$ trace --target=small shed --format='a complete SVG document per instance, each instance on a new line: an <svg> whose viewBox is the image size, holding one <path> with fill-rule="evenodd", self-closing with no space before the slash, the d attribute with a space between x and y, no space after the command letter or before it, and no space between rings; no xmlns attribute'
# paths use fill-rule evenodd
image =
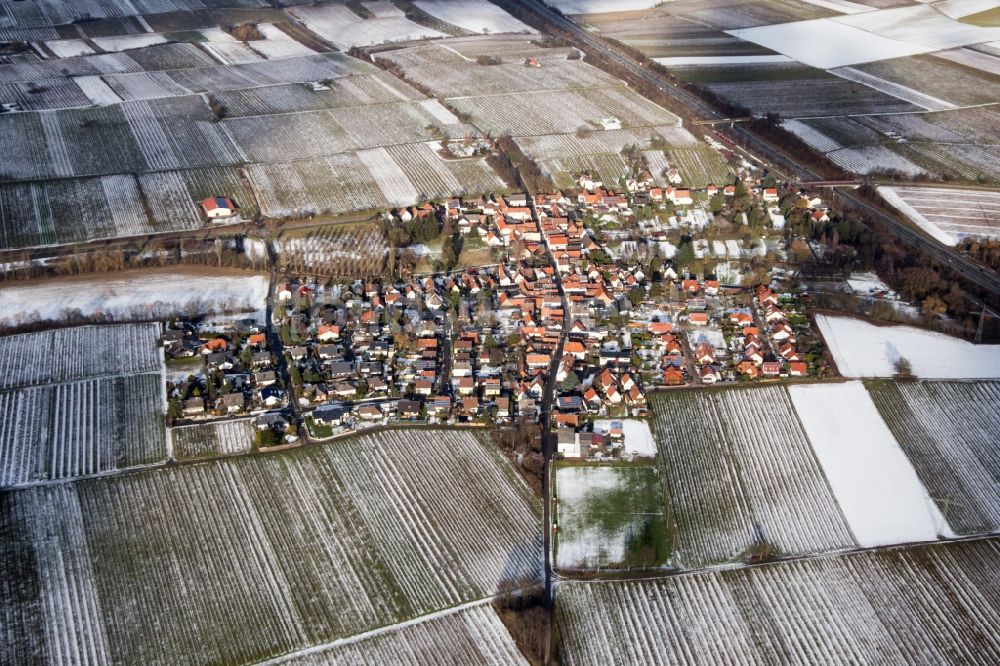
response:
<svg viewBox="0 0 1000 666"><path fill-rule="evenodd" d="M237 206L231 198L223 196L215 196L204 199L201 203L203 209L206 215L209 219L219 219L233 217L237 212Z"/></svg>

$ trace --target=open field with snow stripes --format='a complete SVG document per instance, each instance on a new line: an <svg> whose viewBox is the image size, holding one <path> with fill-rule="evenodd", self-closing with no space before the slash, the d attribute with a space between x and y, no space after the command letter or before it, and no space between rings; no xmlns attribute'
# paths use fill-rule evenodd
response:
<svg viewBox="0 0 1000 666"><path fill-rule="evenodd" d="M527 663L493 608L487 604L479 604L456 611L431 616L427 619L392 627L351 638L325 648L286 658L279 658L266 663L270 665L287 664L294 666L322 666L332 664L363 666L404 662L416 666L437 666L444 663L457 665L476 664L492 664L498 666L513 666Z"/></svg>
<svg viewBox="0 0 1000 666"><path fill-rule="evenodd" d="M182 654L192 663L240 663L273 657L490 596L504 580L540 577L542 557L540 507L514 469L469 432L391 431L325 446L169 468L4 493L0 505L0 567L18 574L16 584L0 586L0 616L5 617L5 640L0 642L0 662L61 663L67 654L96 650L93 662L171 664ZM63 552L80 557L79 562L58 557Z"/></svg>
<svg viewBox="0 0 1000 666"><path fill-rule="evenodd" d="M556 612L562 638L562 663L572 666L578 664L836 664L855 663L994 664L1000 661L1000 573L1000 541L994 539L811 559L743 569L678 576L657 581L592 583L564 582L558 585Z"/></svg>
<svg viewBox="0 0 1000 666"><path fill-rule="evenodd" d="M160 328L157 323L99 326L85 326L0 337L0 389L76 380L100 376L140 374L159 371L162 365L162 353L158 346Z"/></svg>
<svg viewBox="0 0 1000 666"><path fill-rule="evenodd" d="M682 567L696 567L736 559L754 542L765 541L786 555L852 548L856 544L799 422L785 387L654 394L650 402L654 417L652 425L676 529L675 559Z"/></svg>
<svg viewBox="0 0 1000 666"><path fill-rule="evenodd" d="M239 454L249 452L254 442L255 431L250 418L178 427L171 429L173 457L178 460L192 460Z"/></svg>
<svg viewBox="0 0 1000 666"><path fill-rule="evenodd" d="M163 413L162 353L158 347L159 326L155 324L132 324L126 325L77 327L0 338L0 367L5 368L0 380L0 488L102 473L132 466L161 462L167 457Z"/></svg>
<svg viewBox="0 0 1000 666"><path fill-rule="evenodd" d="M913 465L918 475L955 532L965 534L1000 531L1000 450L996 444L1000 427L1000 382L899 382L879 381L869 383L867 387L880 413Z"/></svg>

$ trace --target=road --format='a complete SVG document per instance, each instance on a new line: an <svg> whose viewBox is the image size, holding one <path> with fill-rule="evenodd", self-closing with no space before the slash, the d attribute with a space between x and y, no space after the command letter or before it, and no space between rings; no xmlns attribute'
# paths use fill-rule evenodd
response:
<svg viewBox="0 0 1000 666"><path fill-rule="evenodd" d="M272 356L277 358L276 374L280 377L285 388L292 419L301 442L305 443L309 441L308 434L301 420L297 401L289 373L287 359L283 351L283 345L273 318L275 293L278 276L277 259L270 236L264 239L269 263L269 285L266 303L265 326L266 335L269 349Z"/></svg>
<svg viewBox="0 0 1000 666"><path fill-rule="evenodd" d="M719 120L725 117L707 103L678 85L649 70L626 54L538 0L494 0L497 5L530 11L545 25L571 35L577 44L586 52L597 54L625 69L632 76L655 87L706 120ZM918 232L907 223L868 204L853 193L837 190L837 197L845 203L862 211L874 221L882 224L902 241L927 253L965 278L971 283L995 296L1000 296L1000 275L950 247L944 246L933 239ZM824 177L758 136L739 123L731 127L713 132L732 146L742 146L755 152L764 163L782 172L792 180L799 182L822 181Z"/></svg>

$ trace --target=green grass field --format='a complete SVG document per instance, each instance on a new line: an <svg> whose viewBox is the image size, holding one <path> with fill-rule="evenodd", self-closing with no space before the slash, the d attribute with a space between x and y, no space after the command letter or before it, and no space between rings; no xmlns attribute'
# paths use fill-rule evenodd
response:
<svg viewBox="0 0 1000 666"><path fill-rule="evenodd" d="M605 568L632 569L661 566L667 563L671 550L671 541L659 472L654 464L561 464L555 470L557 502L553 516L558 526L555 539L556 567L567 569L600 569Z"/></svg>

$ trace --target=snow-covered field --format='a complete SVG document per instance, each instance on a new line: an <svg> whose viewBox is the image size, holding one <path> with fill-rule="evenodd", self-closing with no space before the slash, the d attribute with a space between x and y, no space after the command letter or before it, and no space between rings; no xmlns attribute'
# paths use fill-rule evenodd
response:
<svg viewBox="0 0 1000 666"><path fill-rule="evenodd" d="M353 46L365 46L397 41L405 41L448 36L443 33L415 23L404 17L394 17L363 19L344 5L321 5L319 6L299 6L287 10L291 15L304 22L309 29L341 49L346 50Z"/></svg>
<svg viewBox="0 0 1000 666"><path fill-rule="evenodd" d="M722 65L743 65L764 64L793 62L793 59L786 55L776 54L778 55L733 55L711 56L677 56L652 58L658 63L668 67L677 66L699 66Z"/></svg>
<svg viewBox="0 0 1000 666"><path fill-rule="evenodd" d="M995 55L983 53L967 48L960 48L939 52L934 54L935 57L957 63L965 66L970 67L995 76L1000 76L1000 58Z"/></svg>
<svg viewBox="0 0 1000 666"><path fill-rule="evenodd" d="M826 69L936 51L992 41L1000 39L1000 28L984 28L961 22L928 5L912 5L894 8L860 12L834 17L731 30L727 31L730 35L759 44L811 66Z"/></svg>
<svg viewBox="0 0 1000 666"><path fill-rule="evenodd" d="M631 543L642 535L648 524L654 520L663 521L665 513L656 468L650 466L590 465L557 467L555 471L555 484L558 501L557 510L556 567L569 569L614 567L624 562Z"/></svg>
<svg viewBox="0 0 1000 666"><path fill-rule="evenodd" d="M892 377L897 373L896 362L902 357L908 361L915 376L930 379L983 379L1000 378L1000 345L978 345L946 335L905 326L878 326L852 318L817 315L817 323L842 375L853 378L868 377Z"/></svg>
<svg viewBox="0 0 1000 666"><path fill-rule="evenodd" d="M634 11L646 9L662 4L665 0L553 0L550 4L565 14L589 14L611 12Z"/></svg>
<svg viewBox="0 0 1000 666"><path fill-rule="evenodd" d="M160 34L156 33L142 33L138 34L102 37L93 38L93 42L107 52L117 52L134 49L166 43L167 40Z"/></svg>
<svg viewBox="0 0 1000 666"><path fill-rule="evenodd" d="M676 523L675 556L679 566L697 567L736 560L754 543L767 542L786 555L840 550L856 546L848 526L795 413L786 389L775 387L652 394L650 401L661 472L664 476Z"/></svg>
<svg viewBox="0 0 1000 666"><path fill-rule="evenodd" d="M796 411L842 511L858 544L865 547L933 540L940 536L952 535L910 462L885 424L863 384L857 381L841 384L792 385L789 390Z"/></svg>
<svg viewBox="0 0 1000 666"><path fill-rule="evenodd" d="M887 292L891 291L889 287L873 272L865 273L852 273L846 282L854 292L859 294L868 295L878 291Z"/></svg>
<svg viewBox="0 0 1000 666"><path fill-rule="evenodd" d="M251 42L250 47L259 52L267 59L279 59L313 55L314 51L300 42L294 39L272 24L268 23L258 23L257 28L265 37L265 39Z"/></svg>
<svg viewBox="0 0 1000 666"><path fill-rule="evenodd" d="M635 457L647 457L651 458L656 456L656 446L648 422L640 419L621 419L616 421L621 422L623 433L623 446L625 455L630 458ZM594 425L594 432L606 433L611 430L612 420L595 420Z"/></svg>
<svg viewBox="0 0 1000 666"><path fill-rule="evenodd" d="M489 597L505 582L538 579L542 566L542 529L539 503L510 464L470 432L395 430L332 445L179 466L4 494L0 507L0 569L22 583L19 595L0 594L0 616L6 618L0 663L65 663L65 655L80 655L84 663L176 664L179 654L194 663L255 663Z"/></svg>
<svg viewBox="0 0 1000 666"><path fill-rule="evenodd" d="M843 148L827 153L828 157L838 165L847 170L860 175L866 175L889 172L896 172L912 177L926 173L925 169L899 154L892 151L889 147L881 145L874 145L857 148Z"/></svg>
<svg viewBox="0 0 1000 666"><path fill-rule="evenodd" d="M312 648L262 663L261 666L329 666L333 664L350 664L357 665L398 663L402 660L413 666L437 666L444 661L456 664L490 664L496 666L527 666L527 662L493 608L486 602L475 602L455 609L431 614L414 620L378 629L322 646Z"/></svg>
<svg viewBox="0 0 1000 666"><path fill-rule="evenodd" d="M213 275L200 271L168 272L138 271L124 274L111 274L107 277L58 279L0 287L0 324L11 326L42 320L61 321L71 312L87 317L104 317L119 321L161 318L187 313L232 312L255 310L262 306L267 292L267 277L262 275Z"/></svg>
<svg viewBox="0 0 1000 666"><path fill-rule="evenodd" d="M1000 531L1000 485L997 481L996 469L1000 466L1000 449L997 445L997 434L1000 430L1000 382L973 382L922 381L918 382L872 382L868 389L879 411L953 530L961 534L974 534Z"/></svg>
<svg viewBox="0 0 1000 666"><path fill-rule="evenodd" d="M504 33L536 33L538 32L512 16L496 5L478 0L417 0L413 3L423 11L440 20L472 32L487 34Z"/></svg>
<svg viewBox="0 0 1000 666"><path fill-rule="evenodd" d="M898 187L879 186L878 191L887 202L905 214L913 223L944 244L953 246L966 237L1000 238L1000 191L960 190L950 188Z"/></svg>
<svg viewBox="0 0 1000 666"><path fill-rule="evenodd" d="M89 55L94 53L93 49L81 39L63 39L59 40L53 40L45 42L45 46L49 48L58 58L67 58L85 55Z"/></svg>
<svg viewBox="0 0 1000 666"><path fill-rule="evenodd" d="M173 457L178 460L207 458L244 453L250 451L255 432L251 419L239 419L177 427L171 430Z"/></svg>
<svg viewBox="0 0 1000 666"><path fill-rule="evenodd" d="M562 663L568 666L603 664L641 664L653 666L680 664L806 664L814 666L885 663L989 666L1000 662L1000 643L995 630L1000 621L996 572L1000 564L1000 540L994 539L811 559L732 571L712 572L647 581L560 582L557 588L556 616L562 640Z"/></svg>

